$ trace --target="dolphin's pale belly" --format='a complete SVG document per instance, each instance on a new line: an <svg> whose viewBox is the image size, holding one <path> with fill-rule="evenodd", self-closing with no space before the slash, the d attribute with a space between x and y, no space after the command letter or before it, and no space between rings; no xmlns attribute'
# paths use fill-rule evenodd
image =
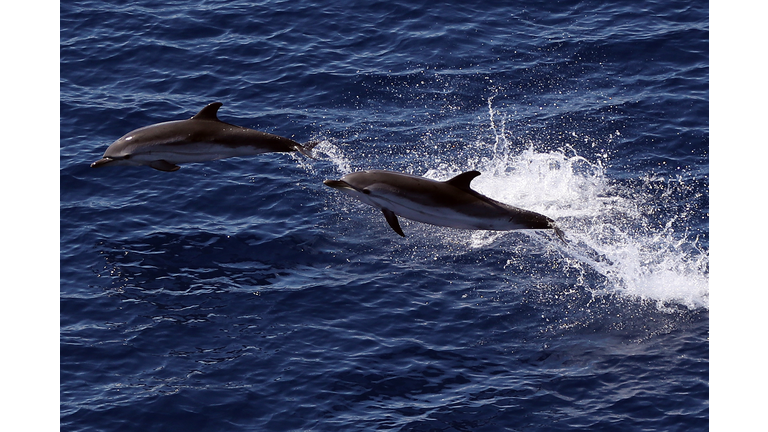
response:
<svg viewBox="0 0 768 432"><path fill-rule="evenodd" d="M531 228L530 226L515 220L515 215L511 213L506 213L497 209L478 203L471 208L438 207L420 204L419 202L402 200L397 201L380 199L368 203L378 208L385 208L402 217L419 222L440 226L463 229L480 230L493 230L502 231Z"/></svg>
<svg viewBox="0 0 768 432"><path fill-rule="evenodd" d="M157 160L163 160L175 164L202 162L215 160L232 157L250 156L268 152L268 150L255 146L240 146L234 147L211 143L192 143L181 145L164 145L149 147L145 151L134 153L130 158L137 162L151 162Z"/></svg>

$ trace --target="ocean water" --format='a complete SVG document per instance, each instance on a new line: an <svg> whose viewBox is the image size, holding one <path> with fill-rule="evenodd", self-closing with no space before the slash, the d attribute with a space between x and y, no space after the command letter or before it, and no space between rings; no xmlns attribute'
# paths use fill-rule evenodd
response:
<svg viewBox="0 0 768 432"><path fill-rule="evenodd" d="M67 1L60 4L60 424L61 431L327 431L384 430L408 431L707 430L709 419L709 25L707 3L565 1L502 5L498 2L350 1L154 2ZM392 232L380 212L321 184L362 169L389 169L443 180L470 169L482 172L472 187L491 198L555 218L569 242L542 231L484 232L437 227L401 219L406 239ZM306 142L317 141L315 159L284 153L189 164L170 174L145 167L90 168L111 142L134 128L189 117L214 100L222 102L221 120Z"/></svg>

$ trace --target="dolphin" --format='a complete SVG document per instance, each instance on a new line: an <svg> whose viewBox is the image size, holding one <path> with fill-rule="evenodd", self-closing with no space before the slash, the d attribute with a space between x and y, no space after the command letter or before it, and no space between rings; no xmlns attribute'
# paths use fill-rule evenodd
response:
<svg viewBox="0 0 768 432"><path fill-rule="evenodd" d="M502 231L524 229L552 229L557 236L565 242L564 234L555 224L553 220L541 214L511 206L494 200L471 189L470 182L482 173L475 171L464 172L446 181L437 181L413 175L383 170L370 170L347 174L338 180L325 180L324 184L347 194L382 211L390 227L399 235L405 237L398 220L398 215L408 219L433 225L464 229Z"/></svg>
<svg viewBox="0 0 768 432"><path fill-rule="evenodd" d="M314 143L303 145L284 137L222 122L217 118L217 111L224 104L213 101L190 119L159 123L134 130L121 137L107 148L102 158L89 165L94 168L106 166L123 165L139 166L145 165L161 171L171 172L179 169L178 163L186 163L208 161L231 157L248 156L269 152L285 152L298 151L310 157Z"/></svg>

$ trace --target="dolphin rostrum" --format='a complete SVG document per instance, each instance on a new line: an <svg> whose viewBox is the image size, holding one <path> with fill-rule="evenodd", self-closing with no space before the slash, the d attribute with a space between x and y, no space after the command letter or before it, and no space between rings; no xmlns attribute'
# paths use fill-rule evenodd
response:
<svg viewBox="0 0 768 432"><path fill-rule="evenodd" d="M312 158L310 151L313 143L303 145L284 137L222 122L217 118L217 111L224 104L215 101L205 107L191 119L165 122L140 128L130 132L111 144L105 152L103 158L91 164L91 168L118 165L129 165L133 166L146 165L158 170L169 172L179 170L179 163L186 163L208 161L231 157L248 156L269 152L284 152L299 151Z"/></svg>
<svg viewBox="0 0 768 432"><path fill-rule="evenodd" d="M391 228L400 235L405 237L398 221L397 215L413 220L434 225L464 229L501 231L523 229L552 229L561 240L565 241L562 231L556 226L553 220L541 214L511 206L494 200L471 189L470 182L481 173L477 171L464 172L446 181L437 181L417 176L382 170L371 170L347 174L339 180L325 180L324 184L347 194L382 211Z"/></svg>

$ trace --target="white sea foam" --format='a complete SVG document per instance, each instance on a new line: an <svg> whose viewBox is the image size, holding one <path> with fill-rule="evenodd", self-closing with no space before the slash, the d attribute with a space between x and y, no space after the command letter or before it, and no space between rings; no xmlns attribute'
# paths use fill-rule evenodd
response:
<svg viewBox="0 0 768 432"><path fill-rule="evenodd" d="M537 151L531 146L516 155L511 153L504 129L494 124L493 111L489 106L493 130L497 133L490 157L470 157L462 166L441 165L424 174L430 178L445 179L469 169L477 169L483 174L473 181L473 189L497 200L544 214L556 220L566 234L568 245L553 242L561 257L559 261L564 269L586 272L589 268L603 276L598 283L579 280L575 282L590 284L595 293L612 293L636 297L656 302L662 310L674 304L692 308L708 308L709 278L709 253L676 222L690 219L691 214L664 216L665 212L648 210L664 206L664 200L675 196L699 193L683 180L652 177L624 183L610 180L601 161L589 161L571 149L552 151ZM478 232L472 235L471 246L477 248L489 247L507 233ZM687 208L690 213L700 210Z"/></svg>
<svg viewBox="0 0 768 432"><path fill-rule="evenodd" d="M315 145L312 151L315 158L330 161L337 172L341 175L347 174L351 172L351 168L349 159L344 153L342 149L327 139L324 139ZM315 170L312 160L295 152L291 153L294 159L301 167L309 172L314 172Z"/></svg>

